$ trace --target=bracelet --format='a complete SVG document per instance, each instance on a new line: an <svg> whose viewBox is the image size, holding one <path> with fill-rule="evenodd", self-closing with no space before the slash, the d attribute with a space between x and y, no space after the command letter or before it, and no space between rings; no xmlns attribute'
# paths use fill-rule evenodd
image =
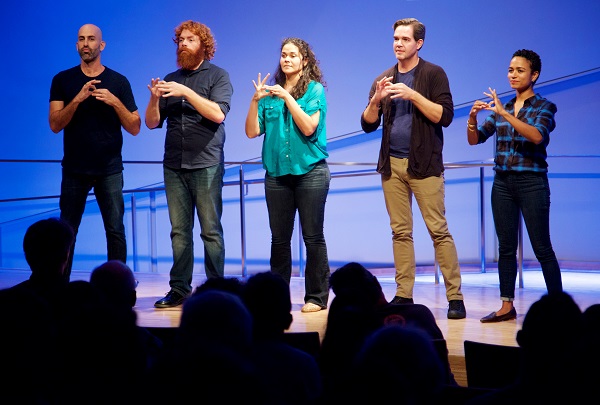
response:
<svg viewBox="0 0 600 405"><path fill-rule="evenodd" d="M468 129L476 130L475 129L477 128L477 124L471 124L468 119L467 121L467 125Z"/></svg>

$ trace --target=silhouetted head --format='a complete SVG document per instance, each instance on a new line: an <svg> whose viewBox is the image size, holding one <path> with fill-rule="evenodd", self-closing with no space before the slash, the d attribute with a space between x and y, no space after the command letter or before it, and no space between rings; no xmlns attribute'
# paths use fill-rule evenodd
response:
<svg viewBox="0 0 600 405"><path fill-rule="evenodd" d="M389 400L410 404L429 403L442 388L445 382L444 368L429 336L420 330L402 326L385 326L374 332L365 342L362 349L357 355L355 364L357 381L350 389L356 391L357 403L383 403Z"/></svg>
<svg viewBox="0 0 600 405"><path fill-rule="evenodd" d="M92 272L90 278L90 283L96 287L107 299L110 303L127 307L134 307L135 305L137 296L136 291L137 282L131 269L124 263L119 260L110 260L95 268Z"/></svg>
<svg viewBox="0 0 600 405"><path fill-rule="evenodd" d="M269 271L253 274L247 281L244 289L243 300L253 317L255 333L259 335L277 335L282 333L291 326L293 318L291 312L292 306L289 286L282 276L276 273Z"/></svg>
<svg viewBox="0 0 600 405"><path fill-rule="evenodd" d="M44 276L62 276L72 250L75 236L71 227L66 221L57 218L48 218L36 222L29 227L26 232L23 241L23 249L27 263L29 264L32 273L38 273Z"/></svg>
<svg viewBox="0 0 600 405"><path fill-rule="evenodd" d="M194 295L205 291L212 290L222 291L229 292L237 296L241 296L243 288L243 284L238 278L230 277L212 277L206 279L203 283L197 286L193 293Z"/></svg>
<svg viewBox="0 0 600 405"><path fill-rule="evenodd" d="M330 275L330 286L338 301L342 300L347 304L352 304L363 305L367 307L372 308L386 303L385 297L383 293L381 285L375 276L361 264L354 262L350 262L339 268Z"/></svg>
<svg viewBox="0 0 600 405"><path fill-rule="evenodd" d="M229 292L214 290L209 290L193 295L183 303L180 325L178 332L178 337L185 348L192 350L193 346L204 347L204 350L221 345L236 350L244 351L250 347L252 339L252 319L249 312L239 297Z"/></svg>

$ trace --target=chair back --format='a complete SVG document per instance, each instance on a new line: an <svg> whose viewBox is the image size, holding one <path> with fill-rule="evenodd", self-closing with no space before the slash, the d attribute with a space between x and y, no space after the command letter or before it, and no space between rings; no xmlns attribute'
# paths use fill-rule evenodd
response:
<svg viewBox="0 0 600 405"><path fill-rule="evenodd" d="M519 375L521 363L521 348L517 346L500 345L466 340L464 342L465 366L468 387L495 389L505 387L515 382Z"/></svg>

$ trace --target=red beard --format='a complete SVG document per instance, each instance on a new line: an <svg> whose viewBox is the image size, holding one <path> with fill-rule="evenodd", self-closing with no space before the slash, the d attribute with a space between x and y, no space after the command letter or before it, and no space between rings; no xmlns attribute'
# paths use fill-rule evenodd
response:
<svg viewBox="0 0 600 405"><path fill-rule="evenodd" d="M188 70L193 70L197 68L203 60L202 56L199 50L195 52L192 52L186 49L177 49L177 65L182 68Z"/></svg>

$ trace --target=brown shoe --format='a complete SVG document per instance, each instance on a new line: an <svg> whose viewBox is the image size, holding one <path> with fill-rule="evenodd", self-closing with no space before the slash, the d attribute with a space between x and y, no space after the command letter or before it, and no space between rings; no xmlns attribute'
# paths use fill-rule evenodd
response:
<svg viewBox="0 0 600 405"><path fill-rule="evenodd" d="M320 306L314 303L310 302L308 302L301 308L301 312L305 313L316 312L320 311L325 308L323 308Z"/></svg>

